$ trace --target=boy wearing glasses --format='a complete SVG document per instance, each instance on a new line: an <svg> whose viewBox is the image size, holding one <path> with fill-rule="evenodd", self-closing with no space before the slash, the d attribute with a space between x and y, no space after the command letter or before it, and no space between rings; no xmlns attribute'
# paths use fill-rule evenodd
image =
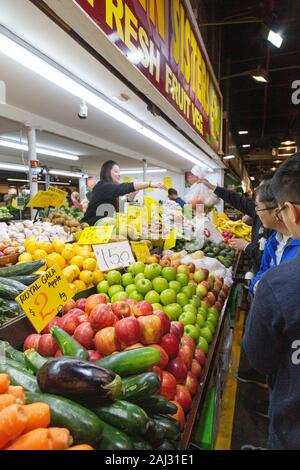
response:
<svg viewBox="0 0 300 470"><path fill-rule="evenodd" d="M269 437L268 448L274 449L300 450L300 253L290 261L268 271L260 281L248 318L243 342L243 346L249 361L253 367L261 373L269 376L270 392L269 421ZM297 154L284 162L277 171L272 181L272 189L279 206L278 217L282 219L288 230L295 238L300 239L300 154Z"/></svg>

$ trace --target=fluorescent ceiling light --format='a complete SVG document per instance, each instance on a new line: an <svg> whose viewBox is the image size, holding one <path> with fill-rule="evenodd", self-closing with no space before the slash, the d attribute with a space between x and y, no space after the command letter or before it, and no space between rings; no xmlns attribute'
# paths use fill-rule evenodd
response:
<svg viewBox="0 0 300 470"><path fill-rule="evenodd" d="M252 181L256 180L255 179L255 177L251 176L250 179Z"/></svg>
<svg viewBox="0 0 300 470"><path fill-rule="evenodd" d="M36 152L37 154L46 155L59 158L71 160L79 160L79 157L74 155L66 154L61 152L43 148L36 147ZM28 152L28 147L26 144L22 143L22 144L17 142L4 140L0 139L0 146L21 150Z"/></svg>
<svg viewBox="0 0 300 470"><path fill-rule="evenodd" d="M288 145L288 146L296 144L296 141L286 140L284 141L282 141L281 144L284 145Z"/></svg>
<svg viewBox="0 0 300 470"><path fill-rule="evenodd" d="M207 172L208 171L210 173L214 173L214 170L212 168L208 168Z"/></svg>
<svg viewBox="0 0 300 470"><path fill-rule="evenodd" d="M277 164L281 163L281 160L275 160L274 163L278 163Z"/></svg>
<svg viewBox="0 0 300 470"><path fill-rule="evenodd" d="M8 178L7 181L16 182L29 182L29 180L25 179L18 179Z"/></svg>
<svg viewBox="0 0 300 470"><path fill-rule="evenodd" d="M28 166L20 165L16 164L0 163L0 169L8 171L11 171L24 172L22 173L30 171L29 170Z"/></svg>
<svg viewBox="0 0 300 470"><path fill-rule="evenodd" d="M278 48L280 48L282 44L283 40L282 36L280 34L273 32L275 31L270 30L268 36L268 41L270 42Z"/></svg>
<svg viewBox="0 0 300 470"><path fill-rule="evenodd" d="M278 169L276 167L272 167L271 170L272 171L276 171Z"/></svg>
<svg viewBox="0 0 300 470"><path fill-rule="evenodd" d="M249 148L252 146L249 144L243 144L242 147L245 148Z"/></svg>
<svg viewBox="0 0 300 470"><path fill-rule="evenodd" d="M87 176L82 173L76 172L72 172L63 170L59 170L53 169L49 171L49 174L54 175L63 176L67 176L71 177L78 178L86 177Z"/></svg>
<svg viewBox="0 0 300 470"><path fill-rule="evenodd" d="M223 159L226 160L234 159L235 157L235 155L226 155L228 156L224 156Z"/></svg>
<svg viewBox="0 0 300 470"><path fill-rule="evenodd" d="M252 78L258 82L263 83L268 83L268 79L265 76L261 75L254 75L256 74L252 75Z"/></svg>
<svg viewBox="0 0 300 470"><path fill-rule="evenodd" d="M120 173L121 175L132 174L142 174L145 172L141 169L142 170L133 170L127 169L129 170L121 170ZM167 169L148 169L147 168L146 173L163 173L167 172Z"/></svg>
<svg viewBox="0 0 300 470"><path fill-rule="evenodd" d="M240 135L244 135L248 134L248 131L239 131L238 134Z"/></svg>
<svg viewBox="0 0 300 470"><path fill-rule="evenodd" d="M23 179L18 179L8 178L7 181L16 182L20 182L29 183L29 180ZM69 186L70 184L71 183L56 182L54 183L52 183L52 185L62 185ZM47 182L39 180L38 183L39 184L44 184ZM51 182L50 184L51 186Z"/></svg>

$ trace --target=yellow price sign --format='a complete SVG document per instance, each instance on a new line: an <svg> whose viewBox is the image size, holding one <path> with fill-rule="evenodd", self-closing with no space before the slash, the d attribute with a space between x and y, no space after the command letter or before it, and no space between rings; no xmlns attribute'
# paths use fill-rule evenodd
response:
<svg viewBox="0 0 300 470"><path fill-rule="evenodd" d="M128 228L128 219L127 214L121 213L116 213L116 223L117 233L126 237L127 236Z"/></svg>
<svg viewBox="0 0 300 470"><path fill-rule="evenodd" d="M124 177L123 180L124 183L128 183L132 182L132 179L129 177Z"/></svg>
<svg viewBox="0 0 300 470"><path fill-rule="evenodd" d="M61 206L67 194L66 192L51 187L46 191L38 191L35 195L29 202L26 207L30 207L43 208L52 207L57 208Z"/></svg>
<svg viewBox="0 0 300 470"><path fill-rule="evenodd" d="M86 228L82 231L79 239L78 242L79 245L93 245L106 243L111 239L114 228L114 226L110 225L106 225L108 226L90 227Z"/></svg>
<svg viewBox="0 0 300 470"><path fill-rule="evenodd" d="M37 281L32 284L15 299L20 305L37 332L40 333L74 295L59 266L55 265L46 271Z"/></svg>
<svg viewBox="0 0 300 470"><path fill-rule="evenodd" d="M50 186L48 189L48 193L56 195L55 196L55 203L56 203L55 207L60 207L63 203L65 199L67 196L67 192L64 191Z"/></svg>
<svg viewBox="0 0 300 470"><path fill-rule="evenodd" d="M174 228L170 233L168 238L165 241L164 246L164 250L169 250L175 247L176 244L176 240L177 232Z"/></svg>
<svg viewBox="0 0 300 470"><path fill-rule="evenodd" d="M151 256L150 250L149 249L147 243L143 242L131 242L131 245L133 249L135 255L137 259L137 261L145 262L147 259L147 258Z"/></svg>
<svg viewBox="0 0 300 470"><path fill-rule="evenodd" d="M168 177L163 179L164 186L168 189L174 188L173 187L173 183L172 178Z"/></svg>

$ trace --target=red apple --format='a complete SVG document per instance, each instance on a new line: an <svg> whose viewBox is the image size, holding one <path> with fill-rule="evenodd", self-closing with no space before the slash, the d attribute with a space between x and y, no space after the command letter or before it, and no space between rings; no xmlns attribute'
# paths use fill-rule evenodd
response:
<svg viewBox="0 0 300 470"><path fill-rule="evenodd" d="M136 300L132 299L127 299L123 302L127 303L128 306L129 304L131 315L134 315L133 307L138 303Z"/></svg>
<svg viewBox="0 0 300 470"><path fill-rule="evenodd" d="M158 316L154 315L150 315L146 316L142 316L138 317L138 321L140 325L141 329L141 335L140 340L144 345L155 344L160 343L162 335L162 324L161 320Z"/></svg>
<svg viewBox="0 0 300 470"><path fill-rule="evenodd" d="M174 376L169 372L165 371L161 371L161 384L159 394L163 396L168 400L173 400L175 396L176 392L176 380Z"/></svg>
<svg viewBox="0 0 300 470"><path fill-rule="evenodd" d="M70 300L64 305L63 310L63 314L66 314L67 313L72 309L76 307L76 302L72 299Z"/></svg>
<svg viewBox="0 0 300 470"><path fill-rule="evenodd" d="M59 358L63 357L63 355L61 351L59 350L58 349L55 355L55 358Z"/></svg>
<svg viewBox="0 0 300 470"><path fill-rule="evenodd" d="M170 267L171 265L171 258L168 256L164 256L160 259L159 263L161 267Z"/></svg>
<svg viewBox="0 0 300 470"><path fill-rule="evenodd" d="M212 291L213 289L214 283L213 281L209 279L210 280L204 282L207 282L209 287L208 288L209 291Z"/></svg>
<svg viewBox="0 0 300 470"><path fill-rule="evenodd" d="M97 351L102 355L105 356L111 355L112 353L120 351L121 347L116 337L115 328L113 327L106 327L96 333L94 340Z"/></svg>
<svg viewBox="0 0 300 470"><path fill-rule="evenodd" d="M79 324L75 331L73 336L75 340L79 342L81 345L87 349L91 349L94 345L94 331L90 323L91 322L86 321L80 324Z"/></svg>
<svg viewBox="0 0 300 470"><path fill-rule="evenodd" d="M169 332L177 337L177 338L180 342L180 334L178 328L174 325L171 324Z"/></svg>
<svg viewBox="0 0 300 470"><path fill-rule="evenodd" d="M207 297L207 299L210 305L212 306L214 305L216 301L216 297L215 296L212 292L208 292Z"/></svg>
<svg viewBox="0 0 300 470"><path fill-rule="evenodd" d="M224 288L220 291L219 295L220 299L223 299L221 300L225 301L227 297L227 295L224 290Z"/></svg>
<svg viewBox="0 0 300 470"><path fill-rule="evenodd" d="M199 285L198 284L195 280L190 280L189 283L194 285L195 286Z"/></svg>
<svg viewBox="0 0 300 470"><path fill-rule="evenodd" d="M198 381L196 377L191 373L193 372L188 372L185 382L185 385L186 387L189 391L192 396L193 396L196 394L198 387Z"/></svg>
<svg viewBox="0 0 300 470"><path fill-rule="evenodd" d="M105 296L102 294L94 294L90 296L86 299L85 310L85 312L89 315L96 306L100 304L107 304L107 300Z"/></svg>
<svg viewBox="0 0 300 470"><path fill-rule="evenodd" d="M71 314L77 317L78 317L85 314L85 311L78 308L74 308L72 309L68 312L69 316Z"/></svg>
<svg viewBox="0 0 300 470"><path fill-rule="evenodd" d="M45 334L50 333L52 326L60 326L61 321L61 317L54 317L42 331L42 334Z"/></svg>
<svg viewBox="0 0 300 470"><path fill-rule="evenodd" d="M157 349L160 353L160 358L161 356L160 362L156 365L161 369L165 369L168 364L169 360L169 358L167 354L163 348L159 345L155 344L150 344L151 348L153 348Z"/></svg>
<svg viewBox="0 0 300 470"><path fill-rule="evenodd" d="M129 317L131 314L131 309L129 304L124 301L118 301L113 304L112 305L112 310L115 315L118 319L123 319L121 318Z"/></svg>
<svg viewBox="0 0 300 470"><path fill-rule="evenodd" d="M226 296L227 297L229 290L229 286L228 286L225 284L224 283L222 289L224 293Z"/></svg>
<svg viewBox="0 0 300 470"><path fill-rule="evenodd" d="M181 322L177 321L172 321L171 324L171 326L175 326L177 329L179 333L179 339L183 336L184 332L184 326Z"/></svg>
<svg viewBox="0 0 300 470"><path fill-rule="evenodd" d="M169 333L165 335L164 335L161 340L160 345L166 352L169 358L171 359L175 358L178 354L179 348L179 341L177 337L173 334Z"/></svg>
<svg viewBox="0 0 300 470"><path fill-rule="evenodd" d="M79 324L79 317L71 313L68 313L61 318L60 327L70 335L72 336L73 335L75 330Z"/></svg>
<svg viewBox="0 0 300 470"><path fill-rule="evenodd" d="M190 273L194 273L196 269L196 267L194 263L189 263L187 266L189 267L189 271Z"/></svg>
<svg viewBox="0 0 300 470"><path fill-rule="evenodd" d="M219 293L221 290L223 285L220 283L216 281L215 282L213 288L213 290Z"/></svg>
<svg viewBox="0 0 300 470"><path fill-rule="evenodd" d="M222 309L222 305L220 301L217 301L214 306L217 310L219 313Z"/></svg>
<svg viewBox="0 0 300 470"><path fill-rule="evenodd" d="M184 383L186 378L187 374L188 371L186 366L182 359L178 357L175 357L177 358L171 360L168 365L167 369L176 379L177 383Z"/></svg>
<svg viewBox="0 0 300 470"><path fill-rule="evenodd" d="M206 361L206 357L204 352L199 348L196 348L195 350L194 357L201 366L204 367Z"/></svg>
<svg viewBox="0 0 300 470"><path fill-rule="evenodd" d="M188 277L190 273L189 265L188 267L188 265L180 264L177 269L177 273L179 274L182 273L187 275Z"/></svg>
<svg viewBox="0 0 300 470"><path fill-rule="evenodd" d="M179 267L180 263L180 261L178 260L175 260L171 261L171 262L170 266L175 268L177 269Z"/></svg>
<svg viewBox="0 0 300 470"><path fill-rule="evenodd" d="M176 392L175 399L182 407L185 413L188 413L192 405L192 400L191 395L188 389L188 388L183 385L176 385Z"/></svg>
<svg viewBox="0 0 300 470"><path fill-rule="evenodd" d="M117 340L121 343L122 346L129 346L136 343L140 341L141 337L141 329L139 321L134 317L127 317L129 318L124 318L118 321L115 327Z"/></svg>
<svg viewBox="0 0 300 470"><path fill-rule="evenodd" d="M95 362L103 358L104 357L95 350L89 350L87 351L89 355L89 361L91 362Z"/></svg>
<svg viewBox="0 0 300 470"><path fill-rule="evenodd" d="M83 315L78 316L78 319L80 323L86 322L89 321L89 316L87 314L83 314Z"/></svg>
<svg viewBox="0 0 300 470"><path fill-rule="evenodd" d="M209 281L203 281L199 284L203 286L208 290L206 291L209 291L210 285Z"/></svg>
<svg viewBox="0 0 300 470"><path fill-rule="evenodd" d="M192 365L193 356L194 354L193 352L188 345L181 345L179 349L178 357L182 359L182 360L185 364L187 368L187 370L190 370Z"/></svg>
<svg viewBox="0 0 300 470"><path fill-rule="evenodd" d="M149 372L153 372L153 373L157 374L161 382L162 378L162 371L160 367L158 366L153 366L150 370L149 368Z"/></svg>
<svg viewBox="0 0 300 470"><path fill-rule="evenodd" d="M85 311L85 307L87 300L86 298L81 298L76 301L76 307L84 311Z"/></svg>
<svg viewBox="0 0 300 470"><path fill-rule="evenodd" d="M153 308L151 304L149 302L145 301L141 301L139 302L133 306L133 311L135 316L138 317L143 316L147 316L153 314Z"/></svg>
<svg viewBox="0 0 300 470"><path fill-rule="evenodd" d="M112 326L115 322L116 318L113 312L110 304L101 304L94 307L89 316L89 320L93 329L96 331L98 331L106 327Z"/></svg>
<svg viewBox="0 0 300 470"><path fill-rule="evenodd" d="M192 359L192 363L190 373L197 379L199 379L201 375L202 371L202 368L200 364L196 359Z"/></svg>
<svg viewBox="0 0 300 470"><path fill-rule="evenodd" d="M163 334L168 333L170 330L171 323L169 318L167 314L163 311L159 310L157 310L152 313L157 316L161 319Z"/></svg>
<svg viewBox="0 0 300 470"><path fill-rule="evenodd" d="M184 411L182 407L176 400L170 401L177 406L177 410L176 414L172 415L172 418L179 422L181 432L183 432L185 427L185 420Z"/></svg>
<svg viewBox="0 0 300 470"><path fill-rule="evenodd" d="M189 347L193 354L194 354L196 347L194 340L189 336L188 335L184 335L181 339L180 343L182 347L183 346L185 345Z"/></svg>
<svg viewBox="0 0 300 470"><path fill-rule="evenodd" d="M46 357L51 357L55 356L56 353L59 348L56 342L51 334L43 334L39 341L38 348L38 353L43 356Z"/></svg>

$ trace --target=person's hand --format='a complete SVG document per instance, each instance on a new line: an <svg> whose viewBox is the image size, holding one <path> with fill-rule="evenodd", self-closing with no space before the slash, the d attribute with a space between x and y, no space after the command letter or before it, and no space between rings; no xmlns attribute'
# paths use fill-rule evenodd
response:
<svg viewBox="0 0 300 470"><path fill-rule="evenodd" d="M217 186L209 182L207 179L203 178L198 178L198 183L202 183L203 184L209 189L213 190L213 191L215 190Z"/></svg>
<svg viewBox="0 0 300 470"><path fill-rule="evenodd" d="M151 184L151 188L153 188L165 190L167 189L163 183L159 182L155 183L157 182L152 182Z"/></svg>
<svg viewBox="0 0 300 470"><path fill-rule="evenodd" d="M258 287L260 281L257 281L255 285L254 286L253 290L254 294L255 294Z"/></svg>
<svg viewBox="0 0 300 470"><path fill-rule="evenodd" d="M240 252L244 251L248 245L250 243L243 239L239 239L233 238L229 240L229 244L235 251Z"/></svg>
<svg viewBox="0 0 300 470"><path fill-rule="evenodd" d="M138 192L138 191L134 192L133 192L129 194L128 193L127 200L129 202L135 201L134 200L135 198Z"/></svg>

